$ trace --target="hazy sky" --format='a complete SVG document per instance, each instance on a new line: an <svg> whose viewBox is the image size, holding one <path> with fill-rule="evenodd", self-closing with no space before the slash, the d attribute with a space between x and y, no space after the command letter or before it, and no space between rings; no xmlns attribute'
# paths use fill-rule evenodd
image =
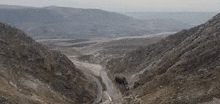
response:
<svg viewBox="0 0 220 104"><path fill-rule="evenodd" d="M0 4L18 5L29 6L33 6L37 7L48 6L52 5L69 7L78 8L94 8L106 10L111 11L123 12L144 11L215 11L219 12L220 10L220 0L0 0Z"/></svg>

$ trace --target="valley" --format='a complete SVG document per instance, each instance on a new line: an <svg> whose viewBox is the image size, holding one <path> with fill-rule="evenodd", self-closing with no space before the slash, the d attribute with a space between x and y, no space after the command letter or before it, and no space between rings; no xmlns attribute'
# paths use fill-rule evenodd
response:
<svg viewBox="0 0 220 104"><path fill-rule="evenodd" d="M220 15L215 12L135 12L119 13L106 11L98 9L87 9L64 7L55 6L39 7L0 5L0 103L5 104L218 104L220 100L220 81L218 77L220 73Z"/></svg>
<svg viewBox="0 0 220 104"><path fill-rule="evenodd" d="M141 46L145 46L148 44L154 43L174 33L168 33L166 32L164 33L155 34L143 36L131 36L115 38L89 39L91 40L85 39L80 39L76 40L68 39L40 39L36 40L36 41L48 46L53 50L60 51L67 55L68 58L75 64L77 68L83 71L90 79L94 79L95 84L96 83L98 91L97 96L97 97L94 103L107 104L112 104L110 103L118 104L122 104L124 99L123 98L121 92L115 84L109 77L109 73L105 68L107 61L113 58L116 58L121 57L128 52L136 49ZM93 44L86 45L79 47L74 47L74 45L79 44L85 44L88 43L95 43ZM116 50L116 47L120 47L119 51L122 51L120 52L102 52L105 51L109 51ZM101 84L103 82L106 88L104 89ZM93 58L82 58L85 57L89 56ZM101 80L98 80L97 77L101 77ZM107 47L113 47L111 48L105 48ZM125 48L123 47L129 47L127 48L123 49ZM74 51L71 50L76 50Z"/></svg>

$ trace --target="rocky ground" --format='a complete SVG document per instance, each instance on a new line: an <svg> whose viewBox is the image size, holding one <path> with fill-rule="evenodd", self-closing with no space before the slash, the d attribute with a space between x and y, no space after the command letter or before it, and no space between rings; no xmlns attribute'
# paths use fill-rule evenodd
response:
<svg viewBox="0 0 220 104"><path fill-rule="evenodd" d="M219 55L220 53L220 36L220 13L206 23L190 29L188 30L184 30L180 32L170 36L154 44L149 45L145 47L140 48L128 54L121 58L115 59L108 62L107 69L110 71L112 80L115 80L121 90L124 91L124 95L127 95L127 100L129 104L139 103L148 104L214 104L219 102L220 94L219 85L220 85L218 76L220 75L219 63L220 59ZM119 82L118 79L122 79Z"/></svg>
<svg viewBox="0 0 220 104"><path fill-rule="evenodd" d="M121 57L125 55L125 54L133 51L139 48L139 47L154 43L158 41L171 34L173 33L160 33L162 34L157 34L142 36L138 36L132 37L134 36L115 38L111 38L91 39L38 39L37 41L47 46L52 50L60 51L61 52L69 56L73 56L78 58L78 60L85 61L90 62L88 63L100 64L104 65L110 59Z"/></svg>
<svg viewBox="0 0 220 104"><path fill-rule="evenodd" d="M36 42L21 31L6 24L0 23L0 85L0 103L3 104L74 104L80 104L84 103L89 104L93 103L96 98L97 91L95 86L92 86L94 82L90 80L79 70L75 66L67 57L59 52L49 50L48 48Z"/></svg>
<svg viewBox="0 0 220 104"><path fill-rule="evenodd" d="M220 100L220 91L219 87L220 63L220 13L206 23L190 29L182 31L170 36L164 34L156 36L144 38L136 38L127 37L123 38L93 39L79 39L75 40L69 39L42 39L37 41L49 46L49 48L36 42L21 31L0 22L0 103L7 104L72 104L83 104L100 103L105 104L114 103L137 104L218 104ZM64 55L65 53L68 57Z"/></svg>
<svg viewBox="0 0 220 104"><path fill-rule="evenodd" d="M124 102L124 98L122 96L121 92L112 81L108 76L109 76L105 69L106 62L110 59L114 58L121 57L127 53L132 51L136 49L141 46L145 46L149 44L154 43L169 35L169 33L165 33L163 34L153 35L149 35L138 37L109 38L97 39L89 39L91 40L85 39L75 39L77 40L71 39L42 39L36 40L39 42L48 46L51 50L55 50L60 51L68 56L71 61L75 64L77 68L84 72L89 78L94 80L96 83L98 90L96 101L96 103L105 104L120 104ZM94 44L89 44L89 43L93 43Z"/></svg>

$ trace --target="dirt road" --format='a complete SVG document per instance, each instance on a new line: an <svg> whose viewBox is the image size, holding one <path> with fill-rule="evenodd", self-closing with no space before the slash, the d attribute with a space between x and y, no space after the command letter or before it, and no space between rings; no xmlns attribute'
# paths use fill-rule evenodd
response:
<svg viewBox="0 0 220 104"><path fill-rule="evenodd" d="M93 64L77 61L72 58L70 57L72 56L68 56L78 69L82 70L82 71L87 73L85 74L91 78L95 83L96 81L98 88L97 86L98 94L97 92L97 97L94 103L98 103L102 100L103 94L103 89L98 79L95 77L93 76L100 76L103 82L106 86L107 91L107 95L108 97L104 99L108 99L106 101L102 101L103 103L104 104L109 104L114 103L121 104L121 94L117 89L109 78L105 70L101 68L103 67L102 66L97 64Z"/></svg>

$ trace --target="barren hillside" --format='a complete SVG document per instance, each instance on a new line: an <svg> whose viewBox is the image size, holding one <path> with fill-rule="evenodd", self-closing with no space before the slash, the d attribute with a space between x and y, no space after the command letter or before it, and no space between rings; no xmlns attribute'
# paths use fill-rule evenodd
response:
<svg viewBox="0 0 220 104"><path fill-rule="evenodd" d="M95 100L96 96L96 89L93 85L91 81L87 79L81 71L77 69L71 61L64 55L60 53L55 51L51 51L46 47L36 42L31 38L26 35L23 31L13 28L6 24L0 23L0 103L3 104L74 104L91 103Z"/></svg>
<svg viewBox="0 0 220 104"><path fill-rule="evenodd" d="M190 104L203 103L214 104L220 97L220 92L219 88L220 82L218 77L220 72L219 64L220 60L219 53L220 55L220 13L206 23L190 29L188 30L184 30L180 32L170 36L154 44L149 45L141 48L126 55L122 58L115 59L109 62L107 67L111 74L112 79L115 81L127 97L127 100L132 104L136 103L151 104Z"/></svg>

